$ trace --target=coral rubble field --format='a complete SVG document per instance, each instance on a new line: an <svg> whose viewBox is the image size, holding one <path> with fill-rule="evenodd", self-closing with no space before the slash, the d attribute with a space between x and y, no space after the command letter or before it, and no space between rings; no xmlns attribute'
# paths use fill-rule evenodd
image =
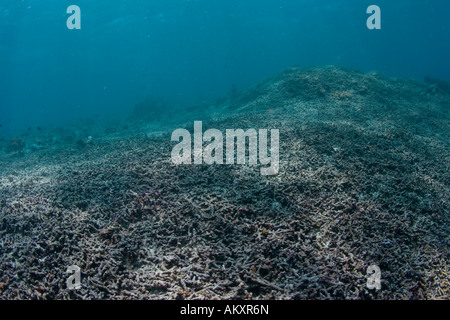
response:
<svg viewBox="0 0 450 320"><path fill-rule="evenodd" d="M184 112L159 114L157 120L132 121L111 124L91 122L72 127L44 129L1 141L0 164L0 298L5 299L449 299L450 187L449 119L450 95L435 86L330 66L318 68L291 68L246 90L207 104L192 107ZM202 120L204 129L280 129L280 169L276 176L261 176L260 165L174 165L171 161L171 132L177 128L186 128L192 132L194 120ZM67 267L72 265L81 267L81 289L67 290ZM367 289L367 267L376 264L381 270L381 290Z"/></svg>

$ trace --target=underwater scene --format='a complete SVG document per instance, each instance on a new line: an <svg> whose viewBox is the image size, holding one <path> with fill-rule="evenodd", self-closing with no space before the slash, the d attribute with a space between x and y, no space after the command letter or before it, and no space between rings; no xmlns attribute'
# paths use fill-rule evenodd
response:
<svg viewBox="0 0 450 320"><path fill-rule="evenodd" d="M450 115L450 2L446 0L132 0L17 0L0 2L0 300L425 300L448 300L450 296Z"/></svg>

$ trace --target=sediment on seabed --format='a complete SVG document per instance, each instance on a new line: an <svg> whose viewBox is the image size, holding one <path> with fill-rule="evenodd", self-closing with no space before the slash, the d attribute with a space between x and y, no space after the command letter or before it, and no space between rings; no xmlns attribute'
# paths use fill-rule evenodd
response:
<svg viewBox="0 0 450 320"><path fill-rule="evenodd" d="M155 121L118 124L114 126L87 124L74 128L51 129L2 143L0 157L0 297L4 299L372 299L449 299L449 134L449 116L450 96L434 87L407 80L387 78L375 73L366 74L337 67L292 68L241 93L176 114L163 114ZM276 176L260 176L260 165L173 165L169 155L174 144L170 139L173 129L184 127L191 131L195 120L202 120L205 128L280 129L280 170ZM82 270L80 290L67 290L67 266L78 265ZM367 268L370 264L380 266L382 290L367 289ZM85 138L79 139L72 133L78 129Z"/></svg>

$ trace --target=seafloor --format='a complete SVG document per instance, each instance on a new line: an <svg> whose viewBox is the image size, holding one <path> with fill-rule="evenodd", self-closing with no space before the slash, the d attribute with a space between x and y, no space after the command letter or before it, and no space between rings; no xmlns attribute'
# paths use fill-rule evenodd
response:
<svg viewBox="0 0 450 320"><path fill-rule="evenodd" d="M450 96L437 86L334 67L292 68L241 93L233 91L228 97L181 112L163 113L163 108L145 121L130 120L106 124L97 119L72 127L35 129L15 139L1 141L0 166L0 298L5 299L449 299L449 189L450 185L449 118ZM280 172L275 176L261 176L259 165L172 165L170 156L172 148L171 133L175 128L186 127L192 132L194 120L203 120L203 128L230 129L266 128L280 130ZM67 268L70 264L81 267L81 289L67 290ZM377 264L381 271L381 290L367 289L367 266Z"/></svg>

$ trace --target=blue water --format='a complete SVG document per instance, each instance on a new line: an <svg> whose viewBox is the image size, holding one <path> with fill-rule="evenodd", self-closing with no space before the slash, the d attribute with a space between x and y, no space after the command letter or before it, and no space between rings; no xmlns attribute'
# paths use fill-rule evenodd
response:
<svg viewBox="0 0 450 320"><path fill-rule="evenodd" d="M367 71L378 71L390 76L421 80L426 75L450 81L450 22L447 18L450 11L450 2L446 0L327 0L150 0L70 0L36 0L4 1L0 5L0 135L13 132L30 126L63 125L79 119L96 116L101 119L112 118L128 114L136 103L149 96L160 98L173 107L183 107L225 95L234 84L240 90L293 65L339 65ZM373 3L381 7L382 30L368 30L366 8ZM81 30L68 30L66 26L67 7L74 4L81 8Z"/></svg>

